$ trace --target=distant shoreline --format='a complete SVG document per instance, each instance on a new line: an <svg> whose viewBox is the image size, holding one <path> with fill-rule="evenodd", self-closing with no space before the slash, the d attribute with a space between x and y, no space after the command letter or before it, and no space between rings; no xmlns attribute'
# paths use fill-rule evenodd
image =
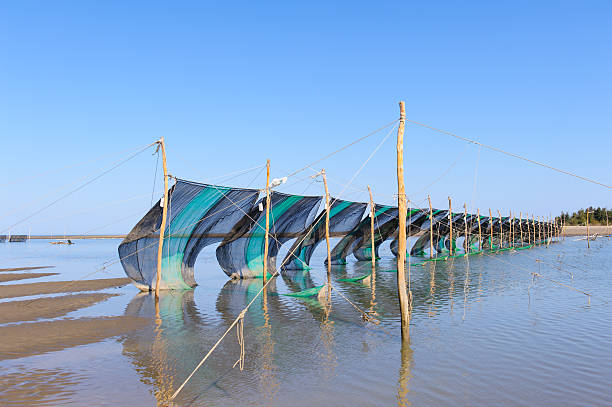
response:
<svg viewBox="0 0 612 407"><path fill-rule="evenodd" d="M29 238L33 240L35 239L42 240L66 240L71 239L69 240L86 239L122 239L126 237L126 235L64 235L33 235Z"/></svg>
<svg viewBox="0 0 612 407"><path fill-rule="evenodd" d="M124 239L127 235L52 235L32 235L29 239L36 240L62 240L97 239ZM562 236L586 236L587 232L586 226L565 226L563 232ZM592 235L596 234L601 235L606 235L612 231L612 226L608 227L600 225L589 226L589 233ZM414 236L422 235L419 233Z"/></svg>

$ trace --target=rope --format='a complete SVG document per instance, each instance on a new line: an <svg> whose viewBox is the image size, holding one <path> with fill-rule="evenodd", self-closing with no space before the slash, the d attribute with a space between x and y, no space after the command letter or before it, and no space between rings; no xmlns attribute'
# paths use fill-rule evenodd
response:
<svg viewBox="0 0 612 407"><path fill-rule="evenodd" d="M150 206L152 206L154 201L154 194L156 185L156 181L158 172L159 156L160 156L159 151L158 149L156 152L157 159L156 157L156 163L154 175L152 191L151 195L151 199Z"/></svg>
<svg viewBox="0 0 612 407"><path fill-rule="evenodd" d="M132 159L156 143L153 143L146 146L135 153L124 159L120 161L111 167L87 182L74 189L70 191L38 210L6 228L2 232L9 230L42 212L58 202L77 192L100 178L123 164Z"/></svg>
<svg viewBox="0 0 612 407"><path fill-rule="evenodd" d="M244 368L245 350L244 327L244 310L239 316L240 321L236 327L237 339L240 349L239 359L235 363L232 368L235 368L237 364L242 372Z"/></svg>
<svg viewBox="0 0 612 407"><path fill-rule="evenodd" d="M280 275L278 269L267 281L242 311L220 338L199 363L185 380L177 389L170 398L169 400L173 400L180 392L186 384L196 372L200 368L229 332L239 321L243 319L245 314L254 302L274 279ZM391 131L376 148L372 154L368 158L349 182L350 185L359 172L364 168L367 163L384 143L391 133ZM349 302L351 305L361 313L363 317L370 321L374 321L374 319L354 304L338 291L339 295ZM237 207L257 226L263 230L266 230L253 219L241 208L228 198L226 197L229 201ZM289 258L295 253L295 248L283 261L279 267L280 270L285 263L285 259ZM300 170L299 170L288 176L294 175L310 167L310 165ZM243 359L243 355L241 352L241 358L235 363L239 363ZM280 243L273 234L272 239L276 240L279 245ZM382 128L384 128L398 121L396 120ZM302 242L308 234L307 232L302 238ZM339 194L339 197L348 186ZM262 271L267 274L267 269ZM314 226L315 225L311 225L311 231ZM324 159L330 156L329 155L323 158ZM355 144L359 140L351 144ZM296 249L299 245L295 245ZM345 146L343 149L349 146ZM241 345L243 347L243 341ZM303 260L300 259L304 264Z"/></svg>
<svg viewBox="0 0 612 407"><path fill-rule="evenodd" d="M302 168L297 170L290 174L286 177L291 177L326 159L344 150L349 147L362 141L368 138L382 130L398 122L400 119L396 119L366 135L362 137L357 139L350 143L315 161L309 164Z"/></svg>
<svg viewBox="0 0 612 407"><path fill-rule="evenodd" d="M407 119L406 121L437 132L456 138L460 140L486 148L530 163L567 175L595 184L611 189L612 186L610 186L592 179L578 175L574 173L557 168L522 156L517 154L511 153L501 149L481 143L477 141L462 137L447 131L442 130L422 123Z"/></svg>

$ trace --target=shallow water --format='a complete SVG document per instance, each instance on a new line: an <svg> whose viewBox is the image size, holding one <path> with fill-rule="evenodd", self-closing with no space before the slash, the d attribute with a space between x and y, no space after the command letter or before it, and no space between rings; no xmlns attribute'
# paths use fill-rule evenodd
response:
<svg viewBox="0 0 612 407"><path fill-rule="evenodd" d="M612 305L602 300L612 299L612 281L608 265L612 263L612 240L598 239L588 251L583 243L570 240L529 250L474 256L411 268L411 287L414 296L410 343L403 346L400 341L396 283L395 265L386 244L378 268L374 290L363 284L337 281L370 272L370 263L353 263L333 269L334 288L358 307L376 313L381 325L364 322L358 312L342 297L335 293L329 316L317 301L279 295L322 284L325 280L323 244L316 251L311 272L277 279L265 303L257 298L244 320L245 354L244 370L232 367L239 357L236 333L232 331L174 401L179 406L277 405L308 406L318 405L353 406L387 405L470 406L612 406ZM159 319L155 318L155 300L132 286L102 291L121 294L101 303L67 314L71 318L112 315L144 316L151 319L150 327L100 342L3 362L0 377L0 405L154 405L170 396L261 287L261 280L228 281L214 260L214 248L207 248L198 259L196 274L199 286L193 291L163 293L159 305ZM78 241L74 246L57 246L42 242L0 244L0 267L53 265L59 275L14 283L119 277L125 275L116 261L118 240ZM589 297L547 279L585 290L593 295ZM532 271L544 276L533 279Z"/></svg>

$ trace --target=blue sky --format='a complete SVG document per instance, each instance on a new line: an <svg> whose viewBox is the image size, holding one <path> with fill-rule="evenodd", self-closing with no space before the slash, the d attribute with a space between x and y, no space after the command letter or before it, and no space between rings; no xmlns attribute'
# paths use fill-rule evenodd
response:
<svg viewBox="0 0 612 407"><path fill-rule="evenodd" d="M408 118L514 152L612 185L612 134L612 3L606 1L410 2L219 2L22 1L0 5L0 129L4 153L0 165L4 201L0 216L0 230L20 221L136 149L164 136L167 142L170 172L179 177L202 181L224 181L221 175L261 165L270 157L273 177L282 177L398 117L397 101L405 99ZM446 206L450 195L457 206L548 215L590 205L612 206L610 190L488 151L409 124L405 136L407 194L419 206L429 193L435 206ZM15 226L12 233L79 233L126 233L150 205L156 161L150 150L30 219ZM392 134L342 197L366 201L365 185L371 185L377 202L393 203L395 190L395 138ZM329 172L331 194L337 194L387 133L382 132L316 166ZM322 194L322 185L307 178L304 171L279 190L296 193ZM263 186L265 179L258 169L226 182L238 186ZM159 177L154 199L160 196ZM60 169L86 161L84 165Z"/></svg>

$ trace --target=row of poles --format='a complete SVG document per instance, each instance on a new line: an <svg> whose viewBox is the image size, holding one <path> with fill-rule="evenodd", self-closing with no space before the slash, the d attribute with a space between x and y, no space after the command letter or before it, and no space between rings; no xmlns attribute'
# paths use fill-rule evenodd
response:
<svg viewBox="0 0 612 407"><path fill-rule="evenodd" d="M406 199L404 179L403 140L405 125L405 103L399 101L400 113L399 124L397 132L397 199L399 221L398 234L397 279L398 294L401 317L401 331L403 340L409 338L410 308L412 293L407 287L406 268L406 220L407 216ZM164 176L164 192L162 202L162 219L160 228L155 295L158 300L161 280L162 248L167 217L168 197L168 183L169 175L167 170L165 144L163 136L158 142L158 151L161 150ZM270 178L270 160L268 159L266 165L266 174L265 237L263 263L263 285L267 282L268 259L266 254L269 250L270 200L271 191ZM325 233L327 248L327 293L331 293L331 253L329 229L329 222L330 200L325 170L323 168L320 173L323 179L325 191ZM371 204L371 215L372 265L375 268L374 235L374 208L371 189L368 185ZM450 254L453 255L453 218L451 198L449 196L449 220ZM434 250L433 237L433 212L429 195L428 200L430 212L430 257L433 257ZM542 233L549 238L554 234L558 237L563 227L549 222L549 229ZM482 231L480 221L480 211L478 208L479 236L479 246L482 251ZM510 232L512 236L511 241L514 241L514 218L511 214ZM467 210L464 204L465 234L467 238ZM534 244L536 240L535 229L535 218L532 219ZM539 242L542 224L540 221L538 232ZM500 241L503 242L503 231L500 227ZM493 219L492 213L489 208L489 217L491 224ZM523 230L520 226L521 240L523 242ZM493 228L491 228L491 245L493 240ZM587 236L588 234L588 211L587 213ZM522 212L519 221L522 226ZM500 222L502 214L498 211ZM527 226L529 231L529 222L527 218ZM528 234L530 240L531 231Z"/></svg>

